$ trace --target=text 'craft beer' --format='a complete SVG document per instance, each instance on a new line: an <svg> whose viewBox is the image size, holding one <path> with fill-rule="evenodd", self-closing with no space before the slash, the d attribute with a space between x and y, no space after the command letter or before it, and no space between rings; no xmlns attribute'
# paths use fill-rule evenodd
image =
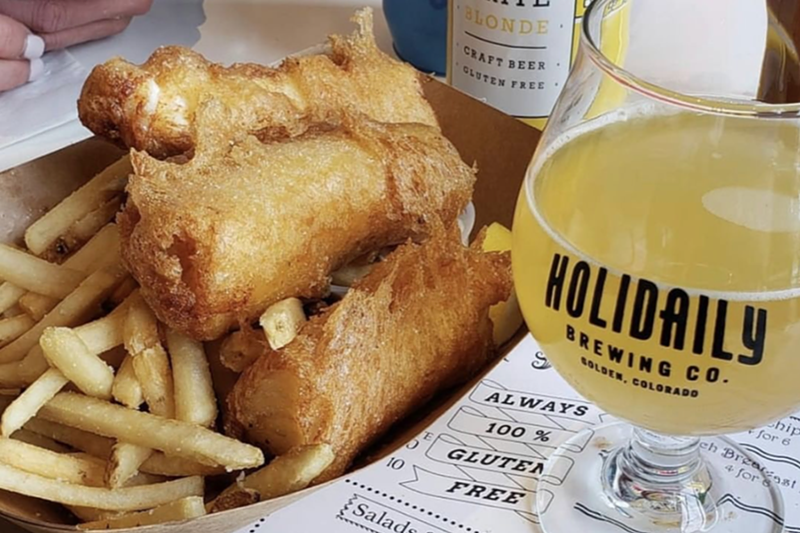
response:
<svg viewBox="0 0 800 533"><path fill-rule="evenodd" d="M680 113L650 116L643 110L598 118L556 140L538 160L516 206L513 258L517 290L530 330L560 374L588 398L612 414L660 433L688 435L727 433L757 427L794 411L800 399L800 138L794 124L768 125L754 119Z"/></svg>

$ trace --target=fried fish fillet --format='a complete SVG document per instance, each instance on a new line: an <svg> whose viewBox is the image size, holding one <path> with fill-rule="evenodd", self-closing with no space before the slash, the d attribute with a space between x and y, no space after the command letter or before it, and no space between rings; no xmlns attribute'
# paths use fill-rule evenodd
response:
<svg viewBox="0 0 800 533"><path fill-rule="evenodd" d="M234 323L252 321L271 304L286 297L318 297L327 290L330 273L365 252L427 235L431 220L452 223L470 200L475 174L437 129L419 124L382 124L360 119L327 128L315 127L299 137L263 144L253 136L229 144L224 133L208 127L198 129L211 137L202 139L195 157L182 165L157 160L140 151L131 154L134 173L129 179L127 203L118 217L123 261L141 286L141 293L163 322L195 339L208 340L220 337ZM204 120L223 123L227 117L223 106L213 102L206 105ZM207 144L228 147L224 152L211 153L203 147Z"/></svg>
<svg viewBox="0 0 800 533"><path fill-rule="evenodd" d="M230 413L249 441L278 456L296 445L327 442L336 452L336 460L317 481L323 481L341 475L361 451L383 434L393 423L412 412L438 392L466 381L490 361L494 352L489 306L509 298L512 287L509 253L487 253L462 246L456 236L439 234L422 244L404 244L351 289L339 303L304 326L297 338L282 350L262 356L243 373L227 400Z"/></svg>
<svg viewBox="0 0 800 533"><path fill-rule="evenodd" d="M343 111L356 111L380 122L418 122L438 127L434 112L422 95L418 74L414 69L389 57L378 49L372 34L372 11L365 9L356 14L359 30L349 37L331 36L329 53L288 59L277 69L255 64L235 64L229 67L212 63L190 49L175 46L161 47L140 67L118 57L94 68L84 85L78 104L79 116L84 125L96 134L128 147L146 151L155 157L162 158L190 152L196 143L196 111L205 100L212 98L224 102L233 112L230 119L240 131L253 133L263 138L298 134L309 123L335 120Z"/></svg>

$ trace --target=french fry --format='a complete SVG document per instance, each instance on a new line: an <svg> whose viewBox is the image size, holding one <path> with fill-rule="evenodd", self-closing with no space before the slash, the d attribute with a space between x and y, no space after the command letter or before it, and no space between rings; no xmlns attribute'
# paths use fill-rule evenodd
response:
<svg viewBox="0 0 800 533"><path fill-rule="evenodd" d="M242 483L242 487L258 491L262 500L270 499L301 490L305 488L331 464L335 457L332 447L328 444L316 444L293 448L285 454L276 458L265 467L245 477Z"/></svg>
<svg viewBox="0 0 800 533"><path fill-rule="evenodd" d="M22 308L18 305L14 305L0 314L0 318L4 319L16 317L25 314Z"/></svg>
<svg viewBox="0 0 800 533"><path fill-rule="evenodd" d="M172 364L174 383L175 419L184 421L207 427L212 426L217 419L217 405L207 358L202 343L194 340L168 328L166 335L167 344Z"/></svg>
<svg viewBox="0 0 800 533"><path fill-rule="evenodd" d="M138 527L185 520L202 516L206 514L205 508L202 497L189 497L154 508L148 511L120 515L78 525L78 530L108 530Z"/></svg>
<svg viewBox="0 0 800 533"><path fill-rule="evenodd" d="M250 505L260 502L260 496L257 490L238 487L234 489L224 492L206 506L208 513L213 514Z"/></svg>
<svg viewBox="0 0 800 533"><path fill-rule="evenodd" d="M69 452L69 448L59 443L52 439L25 429L20 429L15 432L11 438L22 442L58 453L65 453Z"/></svg>
<svg viewBox="0 0 800 533"><path fill-rule="evenodd" d="M123 487L131 478L137 474L140 467L153 453L152 449L122 442L118 442L113 448L111 454L105 474L105 484L110 488L116 488Z"/></svg>
<svg viewBox="0 0 800 533"><path fill-rule="evenodd" d="M4 410L0 424L0 433L5 437L10 437L14 432L22 427L32 418L36 415L38 411L60 391L69 381L60 370L52 368L47 371L29 387Z"/></svg>
<svg viewBox="0 0 800 533"><path fill-rule="evenodd" d="M37 343L45 328L53 326L72 326L88 319L97 309L99 305L103 300L127 274L121 265L115 265L97 271L88 277L71 293L40 321L24 334L8 345L0 349L0 363L6 363L22 359Z"/></svg>
<svg viewBox="0 0 800 533"><path fill-rule="evenodd" d="M35 381L51 367L45 357L41 346L37 343L22 360L16 363L11 363L16 365L16 374L21 381L26 384L30 384Z"/></svg>
<svg viewBox="0 0 800 533"><path fill-rule="evenodd" d="M182 457L169 456L160 451L156 451L139 467L140 473L170 477L201 476L219 475L226 472L225 467L205 465Z"/></svg>
<svg viewBox="0 0 800 533"><path fill-rule="evenodd" d="M115 400L129 408L138 409L143 402L142 390L134 371L132 357L128 354L125 358L121 366L114 379L112 390L112 395Z"/></svg>
<svg viewBox="0 0 800 533"><path fill-rule="evenodd" d="M129 353L133 355L143 352L157 345L160 345L160 339L158 329L158 323L154 314L138 292L129 298L128 308L124 324L123 337L125 346Z"/></svg>
<svg viewBox="0 0 800 533"><path fill-rule="evenodd" d="M316 444L292 448L287 453L276 458L266 466L257 471L250 474L224 491L219 497L220 502L215 502L210 506L213 512L218 512L223 507L222 502L228 499L226 506L230 505L233 493L244 490L256 491L261 501L278 497L304 489L332 463L335 457L332 447L328 444Z"/></svg>
<svg viewBox="0 0 800 533"><path fill-rule="evenodd" d="M129 487L153 484L168 481L168 477L140 472L129 478L124 484L125 487ZM83 452L75 452L70 455L95 462L102 467L104 471L107 469L107 461ZM176 477L190 477L188 476L173 476ZM88 521L94 519L86 519Z"/></svg>
<svg viewBox="0 0 800 533"><path fill-rule="evenodd" d="M81 248L64 261L63 266L83 273L84 277L101 268L105 267L114 262L119 255L119 231L115 224L107 224ZM28 316L38 321L58 304L58 299L33 292L29 292L19 299L19 304Z"/></svg>
<svg viewBox="0 0 800 533"><path fill-rule="evenodd" d="M137 282L131 277L127 277L109 297L109 303L112 305L117 306L128 298L138 287Z"/></svg>
<svg viewBox="0 0 800 533"><path fill-rule="evenodd" d="M85 394L110 401L114 375L113 369L89 349L77 334L69 328L57 327L46 328L40 339L40 345L48 362L54 367L58 369Z"/></svg>
<svg viewBox="0 0 800 533"><path fill-rule="evenodd" d="M266 337L270 346L274 350L279 349L290 343L296 336L307 320L300 300L296 298L287 298L272 305L261 315L259 322L265 332Z"/></svg>
<svg viewBox="0 0 800 533"><path fill-rule="evenodd" d="M85 276L81 272L48 262L28 253L0 243L0 278L12 283L21 288L56 298L64 298L78 286Z"/></svg>
<svg viewBox="0 0 800 533"><path fill-rule="evenodd" d="M151 413L167 418L174 418L175 414L174 381L167 354L160 342L157 319L151 310L138 294L129 305L123 332L124 344L133 359L133 366L136 377L142 389L142 393Z"/></svg>
<svg viewBox="0 0 800 533"><path fill-rule="evenodd" d="M129 443L160 450L169 455L188 458L206 465L223 466L230 470L256 467L264 463L264 456L260 449L216 433L206 428L129 409L87 396L67 392L58 394L40 410L40 416L45 419Z"/></svg>
<svg viewBox="0 0 800 533"><path fill-rule="evenodd" d="M123 337L124 325L127 314L127 308L131 298L127 299L106 316L74 328L74 330L91 351L97 353L102 353L123 344Z"/></svg>
<svg viewBox="0 0 800 533"><path fill-rule="evenodd" d="M369 264L355 265L351 264L343 267L331 274L331 284L346 287L351 287L355 282L368 274L374 266L373 264Z"/></svg>
<svg viewBox="0 0 800 533"><path fill-rule="evenodd" d="M101 464L93 461L58 453L31 445L15 439L0 438L0 463L40 476L69 483L99 487L104 485L104 470Z"/></svg>
<svg viewBox="0 0 800 533"><path fill-rule="evenodd" d="M33 327L35 323L32 318L23 314L11 318L7 318L0 320L0 348L11 342Z"/></svg>
<svg viewBox="0 0 800 533"><path fill-rule="evenodd" d="M43 253L74 224L94 211L122 192L127 182L127 177L132 171L129 157L125 156L101 172L91 180L72 194L30 226L25 233L25 244L33 253L38 255Z"/></svg>
<svg viewBox="0 0 800 533"><path fill-rule="evenodd" d="M102 228L114 219L122 204L122 195L117 195L70 226L64 234L60 236L43 256L47 259L56 260L63 255L81 247Z"/></svg>
<svg viewBox="0 0 800 533"><path fill-rule="evenodd" d="M35 376L30 380L23 376L21 369L21 362L12 362L10 363L0 363L0 386L7 387L23 387L28 385L34 381L38 376Z"/></svg>
<svg viewBox="0 0 800 533"><path fill-rule="evenodd" d="M169 360L166 352L160 344L137 354L132 357L134 373L141 387L143 396L151 413L167 418L174 418L175 414L174 389L173 379L169 364Z"/></svg>
<svg viewBox="0 0 800 533"><path fill-rule="evenodd" d="M109 458L114 444L114 440L50 421L38 417L31 420L25 425L25 429L87 453L92 456L104 460ZM184 458L168 456L161 452L154 452L140 467L141 475L152 475L172 477L219 475L225 472L224 468L201 464Z"/></svg>
<svg viewBox="0 0 800 533"><path fill-rule="evenodd" d="M127 304L124 302L108 315L102 318L75 328L73 330L93 353L102 353L101 358L113 366L106 353L122 344L122 334ZM19 364L0 364L0 384L30 384L45 372L49 366L38 343L28 353Z"/></svg>
<svg viewBox="0 0 800 533"><path fill-rule="evenodd" d="M168 480L167 477L158 475L151 474L140 472L138 472L126 482L124 486L130 487L135 486L147 485L151 484L160 483ZM187 477L185 476L173 476L176 477ZM190 474L193 475L198 475L196 474Z"/></svg>
<svg viewBox="0 0 800 533"><path fill-rule="evenodd" d="M66 506L70 512L72 512L77 518L83 522L90 522L104 520L124 514L116 511L105 511L89 507L71 506Z"/></svg>
<svg viewBox="0 0 800 533"><path fill-rule="evenodd" d="M84 274L84 278L99 269L113 263L119 255L119 231L115 224L107 224L82 247L63 263L63 267L72 269ZM29 292L19 299L19 304L26 314L38 321L48 312L58 304L58 299L33 292Z"/></svg>
<svg viewBox="0 0 800 533"><path fill-rule="evenodd" d="M191 496L203 496L203 477L189 477L153 485L115 489L109 489L71 484L28 473L15 468L0 464L0 489L59 503L108 510L133 511L151 508L183 498Z"/></svg>
<svg viewBox="0 0 800 533"><path fill-rule="evenodd" d="M63 443L97 458L105 460L109 457L114 443L112 439L93 434L88 432L61 424L52 422L45 420L40 417L37 417L30 420L25 424L24 429L49 438L58 442Z"/></svg>
<svg viewBox="0 0 800 533"><path fill-rule="evenodd" d="M120 252L120 236L118 227L113 223L109 223L104 226L95 234L91 237L88 242L64 261L62 265L82 272L88 275L99 269L113 264Z"/></svg>
<svg viewBox="0 0 800 533"><path fill-rule="evenodd" d="M230 334L222 343L219 354L220 361L225 367L234 372L242 372L246 369L259 357L267 351L265 346L258 342L251 331L237 330Z"/></svg>
<svg viewBox="0 0 800 533"><path fill-rule="evenodd" d="M85 452L79 451L71 451L67 453L74 457L90 461L105 469L107 463L106 459L99 458ZM164 479L159 480L164 482Z"/></svg>
<svg viewBox="0 0 800 533"><path fill-rule="evenodd" d="M59 299L30 292L26 292L19 300L18 304L20 308L28 317L37 322L43 318L50 310L58 304Z"/></svg>
<svg viewBox="0 0 800 533"><path fill-rule="evenodd" d="M26 293L26 290L7 281L0 283L0 312L6 312L18 303L19 299Z"/></svg>

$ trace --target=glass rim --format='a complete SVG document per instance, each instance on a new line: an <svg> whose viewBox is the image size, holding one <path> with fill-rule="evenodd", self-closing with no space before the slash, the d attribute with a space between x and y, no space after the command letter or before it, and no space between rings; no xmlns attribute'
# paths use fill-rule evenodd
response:
<svg viewBox="0 0 800 533"><path fill-rule="evenodd" d="M617 83L648 98L686 109L713 114L748 117L788 119L800 117L800 103L773 104L752 100L743 100L710 96L701 96L685 94L647 81L633 73L616 64L603 53L593 38L590 23L595 17L602 16L601 8L615 0L593 0L586 10L581 25L581 45L588 54L589 58L607 75Z"/></svg>

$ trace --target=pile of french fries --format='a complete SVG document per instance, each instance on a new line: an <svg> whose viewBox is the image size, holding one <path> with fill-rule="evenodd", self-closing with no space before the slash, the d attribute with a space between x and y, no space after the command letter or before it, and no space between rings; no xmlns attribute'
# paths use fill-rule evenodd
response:
<svg viewBox="0 0 800 533"><path fill-rule="evenodd" d="M127 156L107 168L29 227L25 235L26 250L0 244L0 489L63 504L81 521L81 529L116 529L185 520L287 494L306 487L335 459L330 445L323 443L295 448L266 464L262 450L214 431L218 424L218 404L204 345L160 324L119 260L120 235L113 223L131 167ZM274 304L259 320L264 332L236 331L223 342L220 355L223 365L239 373L270 349L277 350L292 341L307 320L300 301L293 298ZM205 478L244 470L235 483L215 497L207 492ZM254 338L254 333L263 335L264 343Z"/></svg>

